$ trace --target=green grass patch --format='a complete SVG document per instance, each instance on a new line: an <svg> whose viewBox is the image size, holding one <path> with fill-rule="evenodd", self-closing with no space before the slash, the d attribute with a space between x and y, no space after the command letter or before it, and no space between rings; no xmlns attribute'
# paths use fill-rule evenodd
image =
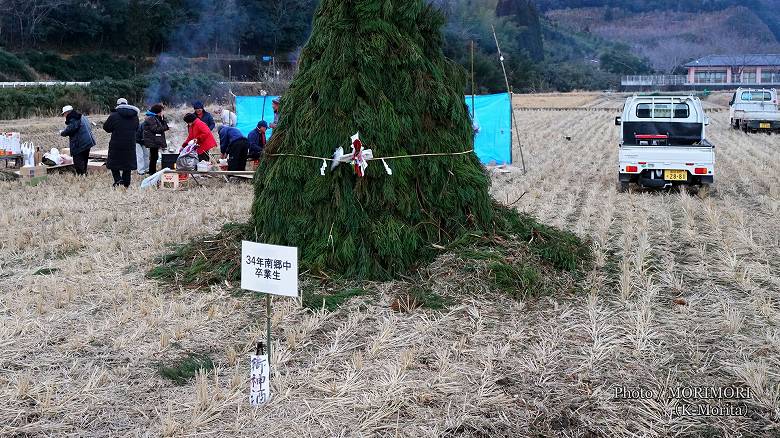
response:
<svg viewBox="0 0 780 438"><path fill-rule="evenodd" d="M589 266L592 262L592 253L589 243L573 233L542 224L532 217L511 211L507 211L504 218L505 222L503 229L508 230L503 233L506 238L514 238L527 242L529 249L543 260L552 264L555 268L573 273Z"/></svg>
<svg viewBox="0 0 780 438"><path fill-rule="evenodd" d="M451 300L445 298L429 289L419 286L414 286L408 293L411 303L417 305L414 307L419 307L434 310L439 310L447 308L448 306L452 304Z"/></svg>
<svg viewBox="0 0 780 438"><path fill-rule="evenodd" d="M352 288L333 294L318 294L305 291L303 293L303 307L312 310L317 311L323 308L329 312L333 312L342 306L350 299L354 297L366 295L368 293L362 289L356 288Z"/></svg>
<svg viewBox="0 0 780 438"><path fill-rule="evenodd" d="M535 268L531 265L521 265L517 266L509 264L505 262L494 262L489 265L490 272L489 277L494 287L506 293L516 299L519 299L538 295L546 290L542 281L542 274Z"/></svg>
<svg viewBox="0 0 780 438"><path fill-rule="evenodd" d="M193 378L200 369L209 370L214 369L214 364L211 358L207 355L191 354L186 357L172 367L160 366L158 371L161 376L171 380L178 385L183 385Z"/></svg>
<svg viewBox="0 0 780 438"><path fill-rule="evenodd" d="M221 282L227 280L236 282L240 281L241 270L240 265L241 241L248 236L249 230L248 226L244 224L226 224L220 233L214 236L193 240L187 244L178 245L173 247L171 252L163 256L158 260L159 264L146 273L147 278L198 288Z"/></svg>
<svg viewBox="0 0 780 438"><path fill-rule="evenodd" d="M61 270L58 268L41 268L34 272L33 275L51 275Z"/></svg>

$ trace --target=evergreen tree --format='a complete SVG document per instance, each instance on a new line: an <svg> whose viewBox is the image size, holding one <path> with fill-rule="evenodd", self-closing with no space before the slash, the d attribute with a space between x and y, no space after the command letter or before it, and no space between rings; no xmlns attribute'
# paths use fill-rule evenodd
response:
<svg viewBox="0 0 780 438"><path fill-rule="evenodd" d="M525 51L532 60L537 61L541 61L544 57L541 23L537 9L531 0L499 0L496 10L497 17L507 17L520 28L517 38L518 40L517 45L520 49Z"/></svg>
<svg viewBox="0 0 780 438"><path fill-rule="evenodd" d="M356 278L388 278L430 260L435 254L434 245L446 245L469 231L491 229L496 213L488 191L490 179L474 154L388 160L393 176L387 175L381 161L372 161L365 177L356 176L350 165L342 165L321 177L319 161L275 154L296 154L330 157L338 146L348 147L350 136L359 131L366 148L372 148L376 157L431 153L458 153L473 148L471 123L462 97L466 82L464 70L443 56L441 30L444 20L442 13L422 0L323 0L315 16L312 34L301 54L300 70L282 101L280 123L266 149L266 155L257 173L253 220L256 241L298 246L303 264L309 269L336 272Z"/></svg>

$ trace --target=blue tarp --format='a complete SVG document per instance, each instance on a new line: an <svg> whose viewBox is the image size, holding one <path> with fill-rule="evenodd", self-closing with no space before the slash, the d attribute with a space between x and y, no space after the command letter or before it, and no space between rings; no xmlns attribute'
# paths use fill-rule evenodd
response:
<svg viewBox="0 0 780 438"><path fill-rule="evenodd" d="M279 96L236 96L237 128L247 137L251 131L256 128L259 121L264 120L270 124L273 120L274 115L272 105L272 101ZM266 134L270 140L272 129L269 128Z"/></svg>
<svg viewBox="0 0 780 438"><path fill-rule="evenodd" d="M511 164L512 160L511 149L512 145L511 124L511 103L509 93L490 95L479 95L475 97L475 124L479 129L475 139L475 152L483 164ZM471 115L472 107L472 96L466 96L466 103Z"/></svg>
<svg viewBox="0 0 780 438"><path fill-rule="evenodd" d="M476 109L475 120L479 130L475 138L475 152L483 164L511 164L511 107L509 94L503 94L475 96ZM238 96L236 99L237 127L244 135L248 135L256 126L259 120L263 119L270 123L273 119L272 101L277 96ZM472 96L466 96L465 100L471 115ZM269 129L267 135L269 139L273 130Z"/></svg>

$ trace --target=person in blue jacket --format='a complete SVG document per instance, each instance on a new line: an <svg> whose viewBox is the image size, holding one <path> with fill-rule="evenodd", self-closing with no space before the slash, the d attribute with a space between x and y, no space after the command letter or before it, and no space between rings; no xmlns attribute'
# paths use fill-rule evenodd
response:
<svg viewBox="0 0 780 438"><path fill-rule="evenodd" d="M194 112L197 118L198 118L206 124L210 130L214 130L216 126L213 116L209 112L205 110L204 105L201 101L194 101L193 106Z"/></svg>
<svg viewBox="0 0 780 438"><path fill-rule="evenodd" d="M248 158L254 160L258 160L262 154L267 142L266 132L268 128L268 123L265 121L259 121L256 128L248 135L249 149Z"/></svg>
<svg viewBox="0 0 780 438"><path fill-rule="evenodd" d="M69 137L69 143L70 153L73 158L75 170L78 175L86 175L89 156L91 148L96 145L96 142L91 127L91 123L87 117L74 110L73 106L67 105L62 110L62 114L65 118L66 127L59 134L64 137Z"/></svg>
<svg viewBox="0 0 780 438"><path fill-rule="evenodd" d="M249 149L249 141L243 135L240 130L234 127L224 125L219 128L220 148L223 158L228 157L228 171L242 171L246 170L247 157Z"/></svg>

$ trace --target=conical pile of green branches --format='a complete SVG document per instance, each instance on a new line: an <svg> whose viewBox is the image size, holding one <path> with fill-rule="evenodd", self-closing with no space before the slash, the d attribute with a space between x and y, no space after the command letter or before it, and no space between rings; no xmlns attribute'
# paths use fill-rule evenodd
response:
<svg viewBox="0 0 780 438"><path fill-rule="evenodd" d="M441 31L445 19L439 11L422 0L322 0L314 19L312 34L300 56L299 71L282 100L279 127L274 132L256 176L256 187L252 224L257 242L297 246L304 268L364 279L388 279L431 261L439 249L468 233L494 230L497 218L506 212L496 208L489 194L489 177L474 154L396 159L387 162L394 174L388 176L381 161L371 161L365 177L359 177L348 163L320 176L321 161L275 154L296 154L330 158L339 145L349 152L350 137L358 131L366 148L372 149L375 157L469 151L473 146L473 133L463 94L466 83L465 71L443 56Z"/></svg>

